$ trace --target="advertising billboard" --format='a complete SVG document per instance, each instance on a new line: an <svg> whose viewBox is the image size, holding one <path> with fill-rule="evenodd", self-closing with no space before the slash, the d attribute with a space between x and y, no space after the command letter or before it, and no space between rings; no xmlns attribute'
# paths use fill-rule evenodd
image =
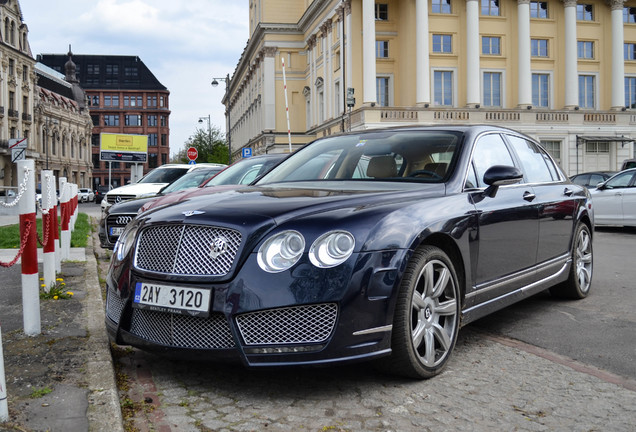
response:
<svg viewBox="0 0 636 432"><path fill-rule="evenodd" d="M100 133L100 161L118 161L134 163L143 163L147 162L148 139L147 135L120 134L118 133Z"/></svg>

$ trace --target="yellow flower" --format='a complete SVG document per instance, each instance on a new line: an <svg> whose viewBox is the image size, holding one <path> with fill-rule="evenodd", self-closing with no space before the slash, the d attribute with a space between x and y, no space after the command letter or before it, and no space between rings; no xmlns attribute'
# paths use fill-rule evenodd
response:
<svg viewBox="0 0 636 432"><path fill-rule="evenodd" d="M41 284L41 287L45 288L46 286L46 284Z"/></svg>
<svg viewBox="0 0 636 432"><path fill-rule="evenodd" d="M54 300L57 300L58 298L57 294L56 296L53 297Z"/></svg>
<svg viewBox="0 0 636 432"><path fill-rule="evenodd" d="M56 281L59 282L63 282L63 278L57 278Z"/></svg>
<svg viewBox="0 0 636 432"><path fill-rule="evenodd" d="M65 286L67 285L63 282L62 281L61 286Z"/></svg>
<svg viewBox="0 0 636 432"><path fill-rule="evenodd" d="M69 291L68 291L65 293L71 296L75 295L74 294L73 292Z"/></svg>
<svg viewBox="0 0 636 432"><path fill-rule="evenodd" d="M43 278L39 278L40 281L43 281L45 279Z"/></svg>

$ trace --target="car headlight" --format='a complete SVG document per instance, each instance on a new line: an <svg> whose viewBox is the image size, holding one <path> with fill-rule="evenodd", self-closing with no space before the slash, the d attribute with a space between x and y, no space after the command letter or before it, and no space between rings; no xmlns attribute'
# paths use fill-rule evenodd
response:
<svg viewBox="0 0 636 432"><path fill-rule="evenodd" d="M122 261L129 252L133 246L135 241L137 230L137 225L133 224L129 224L125 229L123 233L119 237L114 248L114 255L116 256L117 260Z"/></svg>
<svg viewBox="0 0 636 432"><path fill-rule="evenodd" d="M296 231L289 231L282 232L271 237L260 247L257 256L257 260L260 267L267 272L274 273L280 272L288 269L294 265L300 258L304 252L305 244L304 237Z"/></svg>
<svg viewBox="0 0 636 432"><path fill-rule="evenodd" d="M354 249L355 244L355 240L352 234L346 231L331 231L319 237L312 245L309 251L309 257L311 262L316 266L322 268L328 268L337 266L348 259L351 255Z"/></svg>

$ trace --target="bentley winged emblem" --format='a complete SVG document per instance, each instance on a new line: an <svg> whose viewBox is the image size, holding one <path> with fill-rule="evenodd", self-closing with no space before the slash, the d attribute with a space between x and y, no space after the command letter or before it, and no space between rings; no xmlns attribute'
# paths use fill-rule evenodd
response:
<svg viewBox="0 0 636 432"><path fill-rule="evenodd" d="M187 217L195 215L203 214L205 213L204 211L194 210L188 210L190 211L185 211L181 213L183 214Z"/></svg>

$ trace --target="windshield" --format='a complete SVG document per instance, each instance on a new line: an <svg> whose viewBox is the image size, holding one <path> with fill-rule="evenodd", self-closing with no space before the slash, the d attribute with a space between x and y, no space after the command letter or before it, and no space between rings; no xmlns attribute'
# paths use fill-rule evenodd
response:
<svg viewBox="0 0 636 432"><path fill-rule="evenodd" d="M182 190L199 186L202 183L222 170L224 167L214 167L212 168L200 168L189 172L178 179L161 190L162 195L172 192Z"/></svg>
<svg viewBox="0 0 636 432"><path fill-rule="evenodd" d="M205 185L206 187L222 185L241 185L248 184L252 182L279 162L285 155L281 154L280 157L256 157L243 159L233 164L221 172L213 178Z"/></svg>
<svg viewBox="0 0 636 432"><path fill-rule="evenodd" d="M167 168L157 168L153 170L148 173L137 182L139 183L171 183L183 175L188 171L189 167L171 167Z"/></svg>
<svg viewBox="0 0 636 432"><path fill-rule="evenodd" d="M315 142L298 151L258 181L259 185L269 183L301 181L334 180L409 181L439 183L448 177L454 164L462 136L462 132L440 131L410 131L399 131L368 132L358 135L347 135L322 139Z"/></svg>

